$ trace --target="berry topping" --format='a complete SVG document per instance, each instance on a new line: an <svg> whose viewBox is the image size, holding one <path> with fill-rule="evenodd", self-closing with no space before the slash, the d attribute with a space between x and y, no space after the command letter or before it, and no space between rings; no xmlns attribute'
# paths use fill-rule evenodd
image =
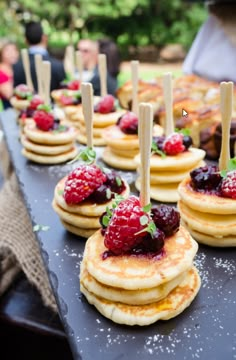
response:
<svg viewBox="0 0 236 360"><path fill-rule="evenodd" d="M177 232L179 230L180 222L180 216L179 212L174 209L173 207L165 205L156 205L151 208L151 212L152 218L157 228L163 231L165 235L166 236L170 236Z"/></svg>
<svg viewBox="0 0 236 360"><path fill-rule="evenodd" d="M217 166L209 166L211 165L207 166L200 167L190 172L191 182L191 186L196 190L203 190L210 191L212 190L216 192L218 187L222 180L222 178L220 174L219 169Z"/></svg>
<svg viewBox="0 0 236 360"><path fill-rule="evenodd" d="M138 117L132 112L128 112L122 116L118 119L117 124L121 130L123 132L126 134L138 134Z"/></svg>
<svg viewBox="0 0 236 360"><path fill-rule="evenodd" d="M89 200L90 200L95 203L103 203L108 201L115 196L112 194L108 186L104 184L103 184L93 191L94 192L90 195Z"/></svg>
<svg viewBox="0 0 236 360"><path fill-rule="evenodd" d="M119 175L118 175L113 171L110 172L106 174L107 178L105 184L110 188L111 192L116 192L114 193L121 194L125 189L125 185L123 181Z"/></svg>
<svg viewBox="0 0 236 360"><path fill-rule="evenodd" d="M183 134L179 133L173 133L166 138L163 144L163 151L168 155L176 155L184 151L185 150L185 146L183 144Z"/></svg>
<svg viewBox="0 0 236 360"><path fill-rule="evenodd" d="M227 175L222 181L220 189L220 192L223 197L227 197L229 198L236 199L236 171L231 171L227 173Z"/></svg>
<svg viewBox="0 0 236 360"><path fill-rule="evenodd" d="M43 104L43 102L42 98L38 95L34 95L30 102L29 107L29 109L34 110L36 110L38 106Z"/></svg>
<svg viewBox="0 0 236 360"><path fill-rule="evenodd" d="M54 117L52 113L50 112L50 108L46 106L42 105L39 105L38 109L35 112L33 116L33 118L36 124L39 129L44 131L48 131L51 129L53 129L54 123Z"/></svg>
<svg viewBox="0 0 236 360"><path fill-rule="evenodd" d="M97 103L94 109L94 111L99 113L106 114L111 112L114 111L114 106L115 100L113 96L111 95L106 95Z"/></svg>
<svg viewBox="0 0 236 360"><path fill-rule="evenodd" d="M96 189L102 185L106 180L106 176L101 169L94 165L82 165L71 172L68 176L66 181L63 195L65 200L67 204L77 204L90 196L94 191Z"/></svg>
<svg viewBox="0 0 236 360"><path fill-rule="evenodd" d="M132 249L132 253L139 254L146 254L152 252L152 253L156 253L160 251L163 247L164 245L165 235L163 231L157 228L153 234L152 236L149 234L148 234L143 238L141 243L139 243L136 247Z"/></svg>
<svg viewBox="0 0 236 360"><path fill-rule="evenodd" d="M157 149L158 150L163 151L163 145L166 138L164 135L162 136L154 136L153 139L153 143L156 145Z"/></svg>
<svg viewBox="0 0 236 360"><path fill-rule="evenodd" d="M145 225L142 225L140 219L145 216L149 222L149 216L141 209L139 199L134 196L132 196L128 199L120 202L117 208L114 209L111 219L105 233L104 244L113 254L118 255L126 253L139 244L147 233L144 229L145 229Z"/></svg>
<svg viewBox="0 0 236 360"><path fill-rule="evenodd" d="M80 82L77 80L73 80L68 83L67 84L67 89L72 90L79 90L80 86Z"/></svg>
<svg viewBox="0 0 236 360"><path fill-rule="evenodd" d="M192 138L189 136L188 135L184 135L183 140L183 146L184 144L186 151L193 143Z"/></svg>
<svg viewBox="0 0 236 360"><path fill-rule="evenodd" d="M14 95L19 99L27 99L29 95L30 97L32 94L32 92L27 85L23 84L19 84L21 85L16 86L14 90Z"/></svg>

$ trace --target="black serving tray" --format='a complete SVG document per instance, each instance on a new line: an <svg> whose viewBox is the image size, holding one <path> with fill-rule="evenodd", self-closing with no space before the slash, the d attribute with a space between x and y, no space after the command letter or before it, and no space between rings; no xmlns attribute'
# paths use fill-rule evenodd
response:
<svg viewBox="0 0 236 360"><path fill-rule="evenodd" d="M16 124L16 114L12 109L1 113L1 120L8 149L32 223L51 226L49 230L45 232L41 231L36 234L42 255L58 305L60 316L66 332L75 359L117 360L156 359L177 359L182 360L197 359L218 360L236 359L236 248L220 249L200 246L195 262L200 272L202 284L199 294L190 307L177 317L167 321L160 321L148 327L131 327L118 325L100 315L94 307L89 305L79 291L79 272L85 241L65 231L58 217L52 209L51 204L54 188L58 181L71 170L72 165L50 166L41 166L28 161L21 155L21 145L18 139L19 130ZM120 172L132 185L134 178L134 172Z"/></svg>

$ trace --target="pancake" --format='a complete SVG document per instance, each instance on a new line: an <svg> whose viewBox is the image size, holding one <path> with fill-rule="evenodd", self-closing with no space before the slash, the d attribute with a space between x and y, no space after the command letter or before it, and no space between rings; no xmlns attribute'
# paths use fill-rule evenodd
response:
<svg viewBox="0 0 236 360"><path fill-rule="evenodd" d="M93 136L94 138L99 137L101 138L102 136L102 134L104 130L100 128L97 128L93 127ZM79 124L80 133L83 135L86 135L86 129L85 124L80 124L82 123L78 122Z"/></svg>
<svg viewBox="0 0 236 360"><path fill-rule="evenodd" d="M145 326L153 323L159 320L167 320L176 316L189 306L197 294L201 283L200 278L196 269L192 268L181 284L171 291L167 297L163 300L146 305L124 305L126 304L112 302L96 296L88 291L81 282L80 289L85 296L90 304L94 305L101 314L115 322L120 324Z"/></svg>
<svg viewBox="0 0 236 360"><path fill-rule="evenodd" d="M201 212L205 212L215 214L220 214L224 215L229 214L236 214L236 200L231 199L229 198L221 197L214 195L209 195L205 193L201 193L194 190L192 188L190 185L190 179L189 177L180 183L178 190L181 200L187 205L193 209L197 210Z"/></svg>
<svg viewBox="0 0 236 360"><path fill-rule="evenodd" d="M103 138L95 137L93 139L93 145L96 146L105 146L106 144L104 139ZM84 144L86 145L87 143L87 138L86 136L82 134L78 134L77 138L76 139L79 143Z"/></svg>
<svg viewBox="0 0 236 360"><path fill-rule="evenodd" d="M153 185L158 184L175 183L179 183L188 176L190 171L192 171L195 167L188 170L172 171L163 171L151 172L150 175L150 183ZM203 161L202 161L196 165L196 167L203 166L204 166L205 162ZM137 169L138 172L141 172L139 171L141 170Z"/></svg>
<svg viewBox="0 0 236 360"><path fill-rule="evenodd" d="M190 148L186 151L173 156L167 156L163 158L160 156L155 154L151 156L150 161L150 166L151 172L156 171L162 170L165 171L188 170L188 169L196 167L199 163L205 156L205 151L200 149L194 148ZM139 155L135 157L135 161L138 166L140 166L140 155Z"/></svg>
<svg viewBox="0 0 236 360"><path fill-rule="evenodd" d="M89 238L97 229L85 229L74 226L61 219L60 220L65 229L70 232L78 236L85 238Z"/></svg>
<svg viewBox="0 0 236 360"><path fill-rule="evenodd" d="M42 145L52 145L67 144L72 142L75 141L76 137L78 133L76 129L72 127L69 127L67 131L61 132L57 132L57 130L45 131L43 131L37 128L35 124L28 124L24 127L24 131L28 139L36 143L38 143Z"/></svg>
<svg viewBox="0 0 236 360"><path fill-rule="evenodd" d="M179 183L175 183L161 183L153 185L151 183L150 188L150 194L151 198L157 201L163 202L174 203L178 201L179 200L178 187ZM138 178L135 183L135 187L140 191L140 178Z"/></svg>
<svg viewBox="0 0 236 360"><path fill-rule="evenodd" d="M72 147L72 149L62 154L58 155L41 155L27 150L23 148L22 151L22 155L29 159L30 160L37 163L49 165L50 164L56 164L63 163L74 158L77 155L78 151L76 147Z"/></svg>
<svg viewBox="0 0 236 360"><path fill-rule="evenodd" d="M65 115L69 118L78 111L78 107L82 105L70 105L65 107L64 106L64 111Z"/></svg>
<svg viewBox="0 0 236 360"><path fill-rule="evenodd" d="M30 102L29 100L25 99L21 100L23 99L18 99L17 97L13 96L10 100L10 102L13 108L17 109L18 110L24 110L29 106Z"/></svg>
<svg viewBox="0 0 236 360"><path fill-rule="evenodd" d="M109 147L118 149L127 150L138 150L139 148L139 144L138 135L136 134L126 134L122 132L118 126L114 125L104 129L103 134L104 135L102 135L106 142Z"/></svg>
<svg viewBox="0 0 236 360"><path fill-rule="evenodd" d="M107 207L111 207L112 205L113 200L107 201L107 202L103 204L99 204L83 201L82 203L74 205L68 205L65 201L63 195L64 187L67 176L66 176L58 182L55 188L54 193L54 198L57 204L63 209L68 212L78 214L85 216L90 216L95 217L99 216L104 212L105 212ZM128 184L124 179L123 181L125 185L125 189L120 195L126 198L129 196L130 189Z"/></svg>
<svg viewBox="0 0 236 360"><path fill-rule="evenodd" d="M112 148L112 152L115 156L116 155L120 157L129 158L135 159L133 158L139 153L139 149L135 150L127 150Z"/></svg>
<svg viewBox="0 0 236 360"><path fill-rule="evenodd" d="M108 286L119 287L129 290L146 289L158 286L173 279L191 267L193 260L198 248L197 242L193 240L188 232L181 226L180 230L174 235L166 239L164 247L164 254L151 259L143 256L131 256L127 255L113 256L108 257L102 261L102 255L107 249L104 244L104 238L99 230L88 239L85 248L84 256L88 272L98 281Z"/></svg>
<svg viewBox="0 0 236 360"><path fill-rule="evenodd" d="M93 126L99 128L103 128L116 124L117 120L126 112L123 110L119 110L121 111L115 111L107 114L103 114L95 112L94 111L93 118ZM77 115L78 115L78 119L84 120L84 118L83 114L78 112Z"/></svg>
<svg viewBox="0 0 236 360"><path fill-rule="evenodd" d="M50 156L51 155L56 155L64 153L68 151L74 147L72 142L68 144L62 145L43 145L37 144L32 142L23 135L21 137L21 142L23 146L25 149L38 154L46 155Z"/></svg>
<svg viewBox="0 0 236 360"><path fill-rule="evenodd" d="M134 170L136 169L136 165L133 158L119 156L112 152L112 150L108 147L106 147L103 152L102 154L102 158L104 162L114 168L125 170Z"/></svg>
<svg viewBox="0 0 236 360"><path fill-rule="evenodd" d="M192 209L186 205L180 200L178 203L178 208L180 212L181 217L186 224L191 228L199 232L203 232L205 234L217 237L222 236L229 236L236 235L236 217L234 213L233 215L227 214L226 215L220 214L214 214L202 212L197 211Z"/></svg>
<svg viewBox="0 0 236 360"><path fill-rule="evenodd" d="M220 247L232 247L236 246L236 237L235 235L229 236L220 237L212 236L197 231L192 229L182 220L181 221L182 225L190 232L194 239L198 241L198 242L209 246Z"/></svg>
<svg viewBox="0 0 236 360"><path fill-rule="evenodd" d="M95 229L95 230L100 228L101 226L99 220L99 216L95 217L81 216L83 215L68 212L63 209L56 203L55 199L53 199L52 205L54 210L63 221L76 227L84 229Z"/></svg>
<svg viewBox="0 0 236 360"><path fill-rule="evenodd" d="M88 272L85 266L83 261L80 268L80 281L89 292L95 295L103 298L110 301L120 302L125 304L134 305L140 305L149 304L160 300L164 298L177 286L183 281L187 273L185 272L168 282L164 284L157 287L143 290L142 289L134 290L127 290L104 285L93 278Z"/></svg>

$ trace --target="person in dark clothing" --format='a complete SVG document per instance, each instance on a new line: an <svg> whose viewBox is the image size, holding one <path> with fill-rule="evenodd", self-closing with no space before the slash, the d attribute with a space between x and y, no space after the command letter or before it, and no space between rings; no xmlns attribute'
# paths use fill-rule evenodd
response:
<svg viewBox="0 0 236 360"><path fill-rule="evenodd" d="M50 61L51 65L51 91L60 87L60 83L66 78L64 67L61 61L57 60L48 53L47 48L47 36L43 32L42 25L38 22L28 22L25 27L25 34L26 42L29 47L28 49L30 60L30 65L31 75L35 91L37 91L37 82L35 66L34 57L35 54L41 54L43 59L43 60ZM26 80L22 60L20 59L13 67L14 83L14 87L20 84L26 83Z"/></svg>

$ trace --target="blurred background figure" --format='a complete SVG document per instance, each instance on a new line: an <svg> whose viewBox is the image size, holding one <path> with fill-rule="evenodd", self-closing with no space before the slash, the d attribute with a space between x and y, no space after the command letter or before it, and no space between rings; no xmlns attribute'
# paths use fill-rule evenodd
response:
<svg viewBox="0 0 236 360"><path fill-rule="evenodd" d="M209 16L207 20L200 29L184 62L183 67L183 72L187 74L193 73L214 81L228 81L230 80L236 82L236 70L235 66L236 62L236 3L232 1L217 0L219 1L211 1L208 6L209 12Z"/></svg>
<svg viewBox="0 0 236 360"><path fill-rule="evenodd" d="M88 81L92 83L95 97L100 95L100 80L98 68L98 54L101 53L105 54L107 58L107 90L109 94L114 95L116 91L117 87L117 76L119 72L119 66L120 60L118 56L118 49L117 52L114 51L116 46L114 43L107 39L103 40L95 41L88 39L82 39L78 42L77 49L81 52L82 56L83 64L84 68L83 81Z"/></svg>
<svg viewBox="0 0 236 360"><path fill-rule="evenodd" d="M0 41L0 95L1 105L3 109L7 109L10 105L9 100L13 93L13 66L17 61L19 57L19 52L17 47L16 44L7 40L4 40Z"/></svg>
<svg viewBox="0 0 236 360"><path fill-rule="evenodd" d="M47 46L48 41L47 37L43 32L43 28L39 22L28 22L25 27L25 36L26 42L29 47L28 52L29 52L31 73L34 88L37 92L37 81L35 68L34 55L37 54L41 54L43 59L51 62L51 91L60 87L60 83L65 79L65 73L63 63L53 57L48 53ZM22 60L21 59L14 65L14 86L21 84L26 82L25 75L23 68Z"/></svg>

